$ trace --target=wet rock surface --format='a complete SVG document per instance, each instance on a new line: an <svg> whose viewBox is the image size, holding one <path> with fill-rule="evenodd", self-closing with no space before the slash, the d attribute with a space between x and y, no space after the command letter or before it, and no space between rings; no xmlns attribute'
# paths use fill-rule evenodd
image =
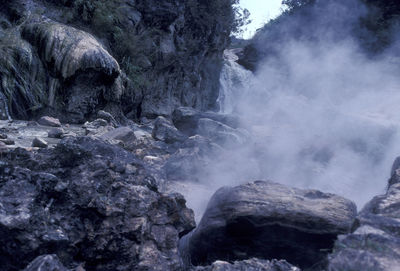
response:
<svg viewBox="0 0 400 271"><path fill-rule="evenodd" d="M23 271L68 271L63 264L62 264L57 256L57 255L52 254L54 255L46 255L40 256L38 257L27 266Z"/></svg>
<svg viewBox="0 0 400 271"><path fill-rule="evenodd" d="M330 255L328 271L349 270L360 270L393 271L397 270L400 264L400 184L397 180L399 179L399 158L394 163L391 171L392 175L389 181L389 186L385 195L377 196L368 203L358 215L356 220L354 232L351 234L341 236L335 245L334 253Z"/></svg>
<svg viewBox="0 0 400 271"><path fill-rule="evenodd" d="M223 124L232 128L237 128L239 125L239 119L233 115L225 114L221 114L210 112L203 112L187 107L180 107L175 109L172 115L172 120L175 126L182 132L189 136L196 135L194 134L198 133L199 121L201 119L207 119Z"/></svg>
<svg viewBox="0 0 400 271"><path fill-rule="evenodd" d="M157 184L153 177L148 174L142 162L134 155L117 146L111 145L103 141L86 137L64 139L54 148L37 152L30 152L19 148L11 151L3 158L0 168L1 172L0 191L0 237L2 244L0 266L0 270L20 270L36 257L45 254L56 254L62 264L68 268L75 268L81 264L85 265L85 270L181 270L182 266L177 250L178 238L194 228L193 212L185 207L185 199L178 194L166 195L157 192ZM50 264L57 264L53 258Z"/></svg>
<svg viewBox="0 0 400 271"><path fill-rule="evenodd" d="M61 125L60 121L58 119L47 116L43 116L45 117L41 117L37 122L38 124L46 126L56 127L60 127Z"/></svg>
<svg viewBox="0 0 400 271"><path fill-rule="evenodd" d="M152 133L153 138L157 140L165 142L169 144L176 142L184 142L187 137L178 130L172 123L172 122L161 116L156 119L154 123L154 127Z"/></svg>
<svg viewBox="0 0 400 271"><path fill-rule="evenodd" d="M49 147L48 146L48 143L44 140L41 138L35 137L32 142L32 147L45 148Z"/></svg>
<svg viewBox="0 0 400 271"><path fill-rule="evenodd" d="M192 233L185 237L187 244L185 248L189 255L191 263L195 265L201 265L208 264L215 260L222 260L245 259L253 257L268 259L283 259L302 268L309 268L325 259L335 242L337 235L349 232L356 215L356 207L354 203L336 195L323 193L315 190L302 190L288 187L272 182L259 181L232 188L228 187L219 189L211 199L201 221L198 226Z"/></svg>

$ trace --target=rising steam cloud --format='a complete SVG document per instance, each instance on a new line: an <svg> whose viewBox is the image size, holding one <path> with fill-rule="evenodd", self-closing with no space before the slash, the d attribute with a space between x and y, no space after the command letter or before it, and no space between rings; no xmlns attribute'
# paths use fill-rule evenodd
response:
<svg viewBox="0 0 400 271"><path fill-rule="evenodd" d="M325 22L326 26L320 26L315 32L319 38L311 40L299 39L286 40L284 44L280 44L272 57L267 58L250 80L243 86L237 85L236 89L224 94L237 96L226 98L235 101L225 106L241 117L242 124L252 135L251 144L228 151L210 163L210 167L203 170L204 175L200 178L207 188L202 193L197 191L188 197L190 206L200 215L206 206L207 198L218 188L224 185L235 185L257 179L267 179L301 188L311 188L344 196L356 202L359 208L376 195L383 193L389 176L391 164L396 156L400 154L400 92L399 61L391 54L383 54L378 58L370 58L363 53L348 26L345 30L342 25L349 25L349 20L354 21L366 11L361 4L355 1L350 5L330 4L331 10L340 11L341 20L338 24L337 13L318 10L319 17L313 22ZM231 63L229 67L231 73L243 74L242 68ZM326 28L330 21L335 23ZM327 14L336 18L326 18Z"/></svg>

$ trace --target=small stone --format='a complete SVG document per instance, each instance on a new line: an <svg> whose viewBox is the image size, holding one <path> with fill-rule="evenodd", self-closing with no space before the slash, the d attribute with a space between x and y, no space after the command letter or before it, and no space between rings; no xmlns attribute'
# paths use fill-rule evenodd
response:
<svg viewBox="0 0 400 271"><path fill-rule="evenodd" d="M112 115L112 114L103 110L99 110L97 114L97 117L101 119L107 120L109 122L114 125L115 124L117 123L115 119Z"/></svg>
<svg viewBox="0 0 400 271"><path fill-rule="evenodd" d="M70 132L62 134L61 138L73 137L77 137L77 134L73 132Z"/></svg>
<svg viewBox="0 0 400 271"><path fill-rule="evenodd" d="M0 141L7 145L14 145L15 143L15 141L11 139L0 139Z"/></svg>
<svg viewBox="0 0 400 271"><path fill-rule="evenodd" d="M32 147L46 148L48 147L48 143L42 139L36 137L32 142Z"/></svg>
<svg viewBox="0 0 400 271"><path fill-rule="evenodd" d="M64 132L65 131L61 128L51 128L53 129L49 130L48 135L49 138L61 138L63 136Z"/></svg>
<svg viewBox="0 0 400 271"><path fill-rule="evenodd" d="M38 121L39 124L45 126L57 127L61 127L61 124L59 120L55 118L47 116L42 116Z"/></svg>
<svg viewBox="0 0 400 271"><path fill-rule="evenodd" d="M7 137L7 134L0 133L0 139L7 139L8 135Z"/></svg>

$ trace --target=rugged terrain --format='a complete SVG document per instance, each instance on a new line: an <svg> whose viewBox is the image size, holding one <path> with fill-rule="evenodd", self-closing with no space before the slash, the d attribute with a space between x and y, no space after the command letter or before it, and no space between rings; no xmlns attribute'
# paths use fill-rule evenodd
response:
<svg viewBox="0 0 400 271"><path fill-rule="evenodd" d="M375 197L359 212L352 200L331 193L310 189L300 189L268 180L248 179L246 184L232 178L227 186L219 188L210 199L201 196L200 189L208 185L213 189L216 184L199 182L219 174L216 170L234 171L232 165L212 171L208 170L212 164L243 152L249 146L252 151L258 148L254 134L244 128L242 115L217 113L221 70L226 78L242 81L250 72L239 75L228 73L237 58L232 52L227 52L224 70L223 51L227 48L234 18L233 1L173 0L159 1L107 0L0 0L0 244L0 270L53 271L169 270L174 271L303 271L397 271L400 264L400 157L394 162L385 194ZM252 71L285 37L257 52L250 46L267 42L262 31L245 50L240 62ZM204 214L194 212L187 205L192 196L207 204ZM226 94L245 81L224 85ZM289 17L281 17L279 24L285 24ZM283 32L272 30L272 36Z"/></svg>

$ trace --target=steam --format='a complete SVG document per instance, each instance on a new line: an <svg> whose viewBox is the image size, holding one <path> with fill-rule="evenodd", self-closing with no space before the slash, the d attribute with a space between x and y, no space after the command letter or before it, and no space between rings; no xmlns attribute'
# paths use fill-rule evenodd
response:
<svg viewBox="0 0 400 271"><path fill-rule="evenodd" d="M339 33L342 38L334 40L327 37L337 37L336 32L331 35L322 32L324 37L311 41L294 39L281 44L273 57L267 58L249 83L238 87L232 86L232 82L228 82L235 90L229 92L225 90L225 96L229 93L235 96L232 103L224 108L235 108L233 112L241 117L243 127L249 131L253 140L247 145L228 150L211 162L209 167L203 170L202 182L205 188L201 191L197 190L188 196L190 206L195 209L197 217L203 212L209 197L217 188L226 185L235 185L258 179L267 179L300 188L310 188L341 195L354 201L360 208L375 196L384 192L393 160L400 154L400 92L399 61L389 55L383 55L378 59L372 59L366 56L349 33ZM238 65L230 64L231 73L243 74ZM354 10L347 10L347 14L342 17L356 20ZM362 7L353 1L352 7ZM343 31L336 28L328 31ZM335 9L343 11L343 7ZM347 16L350 12L355 16Z"/></svg>

